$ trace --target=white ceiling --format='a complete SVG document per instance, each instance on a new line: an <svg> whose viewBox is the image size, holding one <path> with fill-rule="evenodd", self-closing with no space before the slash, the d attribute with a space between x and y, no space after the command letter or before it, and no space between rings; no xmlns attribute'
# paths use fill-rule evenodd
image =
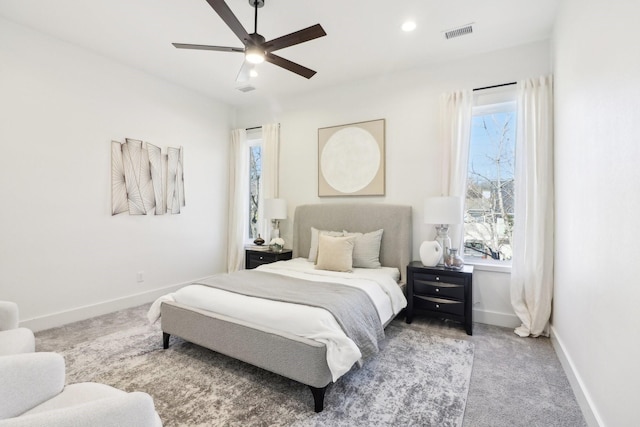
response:
<svg viewBox="0 0 640 427"><path fill-rule="evenodd" d="M238 91L235 79L243 60L242 53L236 53L175 49L171 42L244 47L205 0L0 0L0 16L202 93L226 103L237 106L266 101L282 96L311 91L367 77L385 74L549 38L551 33L558 0L270 0L258 11L258 32L268 40L320 23L328 34L324 37L277 51L278 55L317 71L316 75L309 80L269 63L258 65L259 76L249 83L257 89L246 93ZM247 0L225 0L249 34L254 30L253 10ZM442 31L473 23L473 34L446 40ZM400 25L407 19L415 20L418 28L410 33L401 32Z"/></svg>

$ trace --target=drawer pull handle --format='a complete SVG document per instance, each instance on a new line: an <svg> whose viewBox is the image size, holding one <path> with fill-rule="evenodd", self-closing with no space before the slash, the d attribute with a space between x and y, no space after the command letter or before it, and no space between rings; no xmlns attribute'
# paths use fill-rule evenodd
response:
<svg viewBox="0 0 640 427"><path fill-rule="evenodd" d="M439 304L436 304L435 306L436 308L440 308Z"/></svg>
<svg viewBox="0 0 640 427"><path fill-rule="evenodd" d="M440 277L438 276L437 275L435 279L437 280L435 281L440 281Z"/></svg>
<svg viewBox="0 0 640 427"><path fill-rule="evenodd" d="M441 290L438 288L437 287L435 291L438 292Z"/></svg>
<svg viewBox="0 0 640 427"><path fill-rule="evenodd" d="M258 258L261 260L263 260L263 257L261 256Z"/></svg>

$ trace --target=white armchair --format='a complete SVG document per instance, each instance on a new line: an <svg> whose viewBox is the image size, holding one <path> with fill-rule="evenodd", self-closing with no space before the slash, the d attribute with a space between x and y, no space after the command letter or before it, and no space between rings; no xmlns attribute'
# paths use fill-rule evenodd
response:
<svg viewBox="0 0 640 427"><path fill-rule="evenodd" d="M23 354L0 356L0 427L33 427L38 426L67 427L121 427L125 426L140 427L161 427L162 423L156 411L151 396L142 392L126 392L100 383L81 383L65 386L65 359L58 353L40 352Z"/></svg>
<svg viewBox="0 0 640 427"><path fill-rule="evenodd" d="M18 327L19 312L17 304L7 301L0 301L0 356L4 355L33 352L35 351L35 340L33 332L30 329Z"/></svg>

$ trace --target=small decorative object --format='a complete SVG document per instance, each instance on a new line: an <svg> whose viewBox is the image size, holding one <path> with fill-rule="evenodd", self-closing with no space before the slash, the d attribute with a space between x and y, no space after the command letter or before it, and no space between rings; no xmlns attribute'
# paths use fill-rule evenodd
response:
<svg viewBox="0 0 640 427"><path fill-rule="evenodd" d="M270 241L270 245L272 249L272 251L276 253L280 253L283 251L284 245L284 241L283 239L278 237L279 238L275 238Z"/></svg>
<svg viewBox="0 0 640 427"><path fill-rule="evenodd" d="M442 257L442 248L440 244L436 241L424 241L420 247L420 258L424 266L431 267L436 266Z"/></svg>
<svg viewBox="0 0 640 427"><path fill-rule="evenodd" d="M445 258L445 267L450 269L459 270L463 268L464 264L463 260L458 254L458 249L449 249L449 254Z"/></svg>
<svg viewBox="0 0 640 427"><path fill-rule="evenodd" d="M261 237L260 233L257 238L254 240L254 244L259 245L259 246L264 244L265 242L265 240Z"/></svg>

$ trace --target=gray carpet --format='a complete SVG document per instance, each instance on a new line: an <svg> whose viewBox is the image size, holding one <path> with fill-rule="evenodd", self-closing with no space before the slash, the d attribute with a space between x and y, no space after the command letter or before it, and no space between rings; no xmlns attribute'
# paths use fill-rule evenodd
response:
<svg viewBox="0 0 640 427"><path fill-rule="evenodd" d="M435 334L446 337L464 340L474 343L474 362L463 427L587 427L586 423L567 378L549 339L544 337L534 338L521 338L514 333L513 329L477 323L474 324L473 336L467 336L458 323L431 319L421 316L414 319L411 328L424 334Z"/></svg>
<svg viewBox="0 0 640 427"><path fill-rule="evenodd" d="M128 391L139 390L151 394L165 426L312 426L462 426L473 361L474 343L427 333L395 320L386 330L387 338L380 353L370 360L360 369L353 369L327 390L324 412L317 414L313 411L313 400L308 387L173 337L169 350L162 349L159 325L148 326L144 320L145 306L117 313L38 333L36 337L39 351L58 351L66 357L68 383L87 381L103 382Z"/></svg>

